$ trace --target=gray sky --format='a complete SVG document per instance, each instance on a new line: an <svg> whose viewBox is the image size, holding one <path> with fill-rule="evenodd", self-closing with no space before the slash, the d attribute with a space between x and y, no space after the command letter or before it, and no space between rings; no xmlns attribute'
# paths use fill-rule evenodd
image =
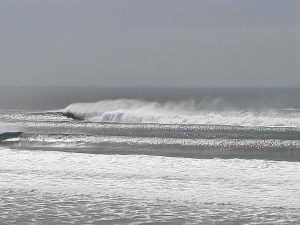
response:
<svg viewBox="0 0 300 225"><path fill-rule="evenodd" d="M300 0L295 0L0 0L0 86L34 86L38 85L75 86L241 86L300 86Z"/></svg>

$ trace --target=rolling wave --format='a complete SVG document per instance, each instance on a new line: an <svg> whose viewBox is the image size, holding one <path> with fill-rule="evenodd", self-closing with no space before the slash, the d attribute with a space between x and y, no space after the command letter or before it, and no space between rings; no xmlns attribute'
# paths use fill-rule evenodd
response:
<svg viewBox="0 0 300 225"><path fill-rule="evenodd" d="M20 137L23 133L24 132L3 132L5 133L0 133L0 141L1 141L14 138Z"/></svg>
<svg viewBox="0 0 300 225"><path fill-rule="evenodd" d="M296 161L300 161L300 157L299 152L300 148L300 144L298 140L263 139L231 139L226 138L208 139L202 138L198 139L182 138L148 137L114 136L82 135L84 134L33 134L27 133L19 137L3 141L3 144L7 147L15 149L21 149L38 150L42 149L48 151L61 151L76 152L98 154L132 154L155 155L195 158L236 158L259 159L277 160Z"/></svg>
<svg viewBox="0 0 300 225"><path fill-rule="evenodd" d="M266 150L271 151L276 149L279 150L286 150L286 149L298 151L300 150L300 142L296 140L264 139L265 140L253 139L224 139L220 138L212 139L198 138L200 139L180 138L150 137L113 136L96 136L92 135L70 134L25 134L23 137L18 139L18 145L23 144L34 143L43 145L58 144L67 144L64 146L74 146L88 147L92 145L107 144L121 144L121 146L128 145L140 147L141 146L145 146L149 147L153 146L158 147L179 147L182 149L194 148L199 150L204 148L228 149L239 149Z"/></svg>
<svg viewBox="0 0 300 225"><path fill-rule="evenodd" d="M0 122L0 141L6 140L8 139L15 138L21 136L23 132L21 132L19 128L14 125L10 124L11 123Z"/></svg>
<svg viewBox="0 0 300 225"><path fill-rule="evenodd" d="M93 103L76 103L68 106L61 111L66 117L77 120L83 120L93 122L100 122L137 124L142 123L167 124L190 124L213 125L249 126L257 126L274 127L278 126L289 127L300 127L300 112L297 110L293 110L255 109L249 109L239 110L225 106L222 101L218 99L209 102L205 101L198 102L194 101L170 102L162 103L128 99L119 99L115 100L105 100Z"/></svg>

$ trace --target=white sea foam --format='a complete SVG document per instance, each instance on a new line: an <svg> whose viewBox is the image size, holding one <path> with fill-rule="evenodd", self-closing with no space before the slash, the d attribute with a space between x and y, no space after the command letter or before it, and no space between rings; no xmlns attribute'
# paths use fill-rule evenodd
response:
<svg viewBox="0 0 300 225"><path fill-rule="evenodd" d="M89 154L53 152L37 151L39 152L4 150L0 151L0 160L3 162L0 167L5 173L0 174L0 189L34 189L45 192L72 194L90 194L95 195L104 193L108 196L117 196L124 195L135 198L138 192L138 198L159 198L168 200L198 202L232 202L261 206L275 206L300 207L300 202L296 196L299 196L299 177L300 167L298 162L279 162L273 161L233 159L229 160L217 159L194 159L147 156L96 155Z"/></svg>
<svg viewBox="0 0 300 225"><path fill-rule="evenodd" d="M171 124L194 124L217 125L255 126L275 126L300 127L300 113L297 111L287 111L267 109L253 110L249 109L239 110L228 107L223 103L221 99L216 99L210 102L206 101L197 102L193 101L171 102L162 103L154 102L150 102L139 100L119 99L117 100L105 100L93 103L78 103L72 104L65 108L62 112L71 113L76 117L89 121L96 122L130 123L148 123Z"/></svg>

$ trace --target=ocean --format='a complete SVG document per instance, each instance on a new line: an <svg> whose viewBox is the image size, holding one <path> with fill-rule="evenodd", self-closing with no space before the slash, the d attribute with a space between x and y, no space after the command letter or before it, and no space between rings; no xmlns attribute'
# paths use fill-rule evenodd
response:
<svg viewBox="0 0 300 225"><path fill-rule="evenodd" d="M300 224L300 88L100 88L58 87L20 88L0 88L0 224Z"/></svg>

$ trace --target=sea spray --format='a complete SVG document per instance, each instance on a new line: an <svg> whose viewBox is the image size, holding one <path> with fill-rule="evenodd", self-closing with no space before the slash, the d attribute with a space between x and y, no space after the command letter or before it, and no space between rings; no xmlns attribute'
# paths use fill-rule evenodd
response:
<svg viewBox="0 0 300 225"><path fill-rule="evenodd" d="M300 112L296 110L287 111L275 109L237 109L227 105L219 98L209 101L204 101L197 102L193 100L187 101L161 103L153 101L148 101L129 99L105 100L93 103L76 103L68 106L61 111L70 118L84 120L92 122L129 123L147 123L170 124L192 124L215 125L253 126L277 126L300 127Z"/></svg>

